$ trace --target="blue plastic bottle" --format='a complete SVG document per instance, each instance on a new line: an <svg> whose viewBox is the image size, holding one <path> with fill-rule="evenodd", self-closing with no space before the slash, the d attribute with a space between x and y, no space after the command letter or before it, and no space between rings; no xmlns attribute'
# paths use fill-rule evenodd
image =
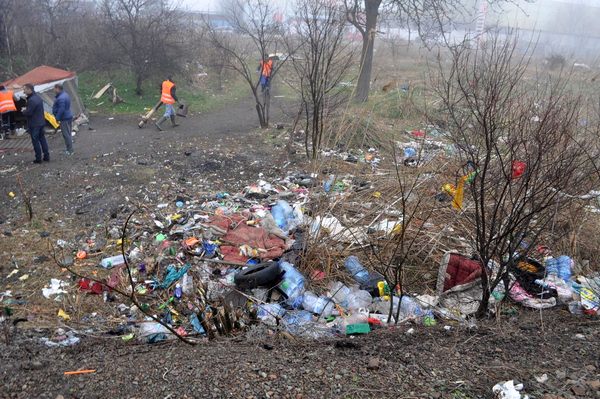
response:
<svg viewBox="0 0 600 399"><path fill-rule="evenodd" d="M276 205L271 208L271 213L277 225L281 229L286 232L288 231L289 220L293 220L294 216L294 212L292 207L285 201L281 200L276 201Z"/></svg>
<svg viewBox="0 0 600 399"><path fill-rule="evenodd" d="M281 283L280 284L280 289L286 294L287 298L286 303L293 308L296 309L302 305L305 280L303 275L295 269L293 265L284 261L280 261L280 268L285 272Z"/></svg>
<svg viewBox="0 0 600 399"><path fill-rule="evenodd" d="M344 264L347 270L359 284L364 285L368 285L370 281L369 273L362 265L356 256L350 256L345 260Z"/></svg>

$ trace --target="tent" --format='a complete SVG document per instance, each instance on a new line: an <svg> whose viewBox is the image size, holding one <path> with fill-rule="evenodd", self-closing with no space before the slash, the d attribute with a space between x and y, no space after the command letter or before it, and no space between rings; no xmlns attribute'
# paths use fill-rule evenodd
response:
<svg viewBox="0 0 600 399"><path fill-rule="evenodd" d="M71 109L75 119L85 112L85 108L78 91L78 81L76 73L42 65L20 76L0 84L14 91L17 98L24 98L23 86L27 83L34 85L36 91L44 101L44 110L52 115L52 106L54 102L54 96L53 88L55 84L63 84L64 90L68 93L71 98Z"/></svg>

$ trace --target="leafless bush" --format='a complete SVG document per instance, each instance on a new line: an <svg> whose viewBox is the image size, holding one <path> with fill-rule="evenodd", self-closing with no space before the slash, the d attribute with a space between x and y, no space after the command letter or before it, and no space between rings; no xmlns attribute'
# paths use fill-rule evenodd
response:
<svg viewBox="0 0 600 399"><path fill-rule="evenodd" d="M344 40L345 23L344 14L325 0L298 0L296 6L296 22L293 27L295 35L288 42L288 53L293 54L292 63L295 74L295 81L292 87L296 89L299 93L306 124L305 149L308 157L316 158L321 145L326 122L347 97L340 84L350 69L353 56L352 47ZM309 150L309 137L312 148Z"/></svg>
<svg viewBox="0 0 600 399"><path fill-rule="evenodd" d="M130 69L135 76L136 84L136 93L141 96L143 82L153 74L160 73L167 74L180 70L183 50L181 46L181 25L177 22L180 16L176 7L166 0L103 0L101 7L101 13L105 34L119 47L122 53L121 57L111 61Z"/></svg>
<svg viewBox="0 0 600 399"><path fill-rule="evenodd" d="M466 202L463 207L461 218L475 253L486 266L482 275L483 295L478 312L481 317L487 310L490 294L502 280L507 285L507 274L520 257L526 256L550 227L560 211L575 205L574 196L586 193L598 185L594 161L598 158L593 139L579 124L586 105L581 95L569 93L564 79L539 79L533 82L526 78L530 57L526 54L516 54L516 40L503 41L497 36L489 39L481 50L473 50L464 44L451 49L452 64L448 70L439 64L440 75L434 85L436 94L441 99L451 135L461 160L475 166L477 174L465 193ZM498 266L494 273L489 267L494 261Z"/></svg>
<svg viewBox="0 0 600 399"><path fill-rule="evenodd" d="M269 126L270 108L270 89L260 91L260 76L256 69L261 60L266 60L270 53L276 53L278 48L283 48L282 34L283 30L279 22L273 20L274 8L269 0L233 0L227 2L226 7L228 7L226 15L236 34L219 30L206 21L209 38L216 51L221 54L221 60L225 67L234 71L241 76L249 86L253 95L260 125L263 129ZM272 70L271 81L285 62L285 58L275 63Z"/></svg>

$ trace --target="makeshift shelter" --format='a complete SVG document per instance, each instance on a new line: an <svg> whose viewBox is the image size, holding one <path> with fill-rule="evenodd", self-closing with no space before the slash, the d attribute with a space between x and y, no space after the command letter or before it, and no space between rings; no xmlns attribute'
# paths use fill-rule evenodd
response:
<svg viewBox="0 0 600 399"><path fill-rule="evenodd" d="M47 115L52 115L52 107L55 96L53 90L55 84L62 84L65 90L69 95L71 99L71 109L75 120L85 111L83 102L78 92L78 81L76 73L42 65L20 76L0 84L14 91L17 98L24 98L23 86L28 83L34 85L35 90L44 101L44 109Z"/></svg>

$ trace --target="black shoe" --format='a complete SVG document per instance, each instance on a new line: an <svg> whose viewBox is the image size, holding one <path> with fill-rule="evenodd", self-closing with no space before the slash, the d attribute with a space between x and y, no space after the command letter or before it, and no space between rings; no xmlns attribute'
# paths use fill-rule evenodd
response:
<svg viewBox="0 0 600 399"><path fill-rule="evenodd" d="M48 157L47 157L42 160L45 162L50 162L50 158Z"/></svg>
<svg viewBox="0 0 600 399"><path fill-rule="evenodd" d="M34 160L33 163L36 164L41 164L42 162L42 160Z"/></svg>

